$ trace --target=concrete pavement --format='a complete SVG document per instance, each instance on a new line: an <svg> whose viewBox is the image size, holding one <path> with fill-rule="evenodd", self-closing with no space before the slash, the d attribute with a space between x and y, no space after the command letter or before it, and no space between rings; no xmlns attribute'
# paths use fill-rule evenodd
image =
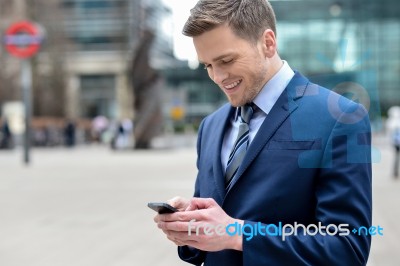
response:
<svg viewBox="0 0 400 266"><path fill-rule="evenodd" d="M188 265L181 262L177 256L175 246L168 241L156 227L152 220L154 212L146 207L148 201L162 201L177 195L191 197L196 171L195 167L196 155L193 142L187 141L190 147L175 149L159 149L148 151L130 151L114 152L105 147L80 147L70 150L62 148L34 150L32 155L33 163L28 167L21 166L22 156L21 151L0 152L0 266L115 266L136 265L145 266L171 266ZM373 165L374 177L374 224L384 227L384 236L374 236L369 266L389 266L400 265L400 180L395 180L391 177L392 157L392 150L384 138L374 138L374 142L381 155L381 161Z"/></svg>

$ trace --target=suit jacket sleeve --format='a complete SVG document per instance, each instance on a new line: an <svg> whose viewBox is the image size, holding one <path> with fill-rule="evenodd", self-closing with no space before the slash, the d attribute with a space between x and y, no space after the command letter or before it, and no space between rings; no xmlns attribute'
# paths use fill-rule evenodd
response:
<svg viewBox="0 0 400 266"><path fill-rule="evenodd" d="M182 260L195 265L201 265L204 261L206 253L206 252L197 249L189 246L181 246L183 247L178 247L178 252L179 256ZM200 156L201 139L202 135L204 120L203 120L199 128L197 144L197 160L199 160ZM199 197L200 195L199 188L197 184L198 180L197 178L196 182L195 187L194 197ZM199 168L199 165L197 161L197 168Z"/></svg>
<svg viewBox="0 0 400 266"><path fill-rule="evenodd" d="M367 113L364 108L359 108L359 112L355 114L353 123L339 119L334 126L323 154L323 164L316 179L315 186L316 207L315 212L316 223L320 222L323 226L330 225L348 224L348 235L325 235L318 233L314 236L302 234L304 231L299 227L298 234L286 237L284 242L280 236L271 236L255 235L249 242L243 235L243 264L252 266L263 265L365 265L367 261L371 242L371 238L362 231L360 235L352 232L353 228L357 228L361 226L370 227L372 218L371 179L370 126ZM258 221L245 221L245 225L255 226Z"/></svg>

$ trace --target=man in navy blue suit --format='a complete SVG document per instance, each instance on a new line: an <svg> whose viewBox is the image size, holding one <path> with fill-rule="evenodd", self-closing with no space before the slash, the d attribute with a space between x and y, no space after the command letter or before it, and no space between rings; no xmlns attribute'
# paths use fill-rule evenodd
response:
<svg viewBox="0 0 400 266"><path fill-rule="evenodd" d="M227 96L229 103L204 119L199 130L197 149L198 155L198 172L193 199L177 197L168 202L180 212L157 215L154 220L172 242L177 245L180 259L196 265L244 265L248 266L267 265L365 265L368 258L371 241L368 230L371 226L371 167L370 128L368 114L364 107L324 88L310 82L281 59L277 52L275 17L272 7L266 0L200 0L192 10L183 30L184 35L192 37L199 60L204 66L210 77Z"/></svg>

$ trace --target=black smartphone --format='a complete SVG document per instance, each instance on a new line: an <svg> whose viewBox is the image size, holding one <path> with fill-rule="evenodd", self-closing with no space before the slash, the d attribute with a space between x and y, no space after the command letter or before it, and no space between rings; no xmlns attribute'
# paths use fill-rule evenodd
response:
<svg viewBox="0 0 400 266"><path fill-rule="evenodd" d="M148 207L152 209L160 214L171 213L177 212L179 210L166 203L160 202L150 202L149 204L148 202Z"/></svg>

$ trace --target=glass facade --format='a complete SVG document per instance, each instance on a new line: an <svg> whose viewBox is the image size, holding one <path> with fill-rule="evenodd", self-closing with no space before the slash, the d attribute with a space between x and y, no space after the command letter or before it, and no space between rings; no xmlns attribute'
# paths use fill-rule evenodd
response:
<svg viewBox="0 0 400 266"><path fill-rule="evenodd" d="M70 42L70 49L76 51L117 51L128 52L135 48L139 40L144 29L150 29L154 32L156 37L151 52L151 65L156 68L161 68L170 66L176 63L173 57L173 48L172 31L168 32L172 27L171 11L163 4L161 0L62 0L61 4L63 11L66 34Z"/></svg>
<svg viewBox="0 0 400 266"><path fill-rule="evenodd" d="M358 84L368 95L372 118L380 116L380 109L384 114L390 106L400 104L400 39L400 2L395 0L374 1L370 0L354 0L341 2L325 0L300 0L298 1L270 1L276 12L277 20L278 44L280 56L289 62L293 69L297 69L314 81L333 90L343 82L352 82Z"/></svg>
<svg viewBox="0 0 400 266"><path fill-rule="evenodd" d="M62 6L64 11L65 21L65 25L66 33L73 46L74 50L85 51L90 51L127 50L129 37L129 12L125 12L129 9L129 1L125 0L62 0Z"/></svg>

